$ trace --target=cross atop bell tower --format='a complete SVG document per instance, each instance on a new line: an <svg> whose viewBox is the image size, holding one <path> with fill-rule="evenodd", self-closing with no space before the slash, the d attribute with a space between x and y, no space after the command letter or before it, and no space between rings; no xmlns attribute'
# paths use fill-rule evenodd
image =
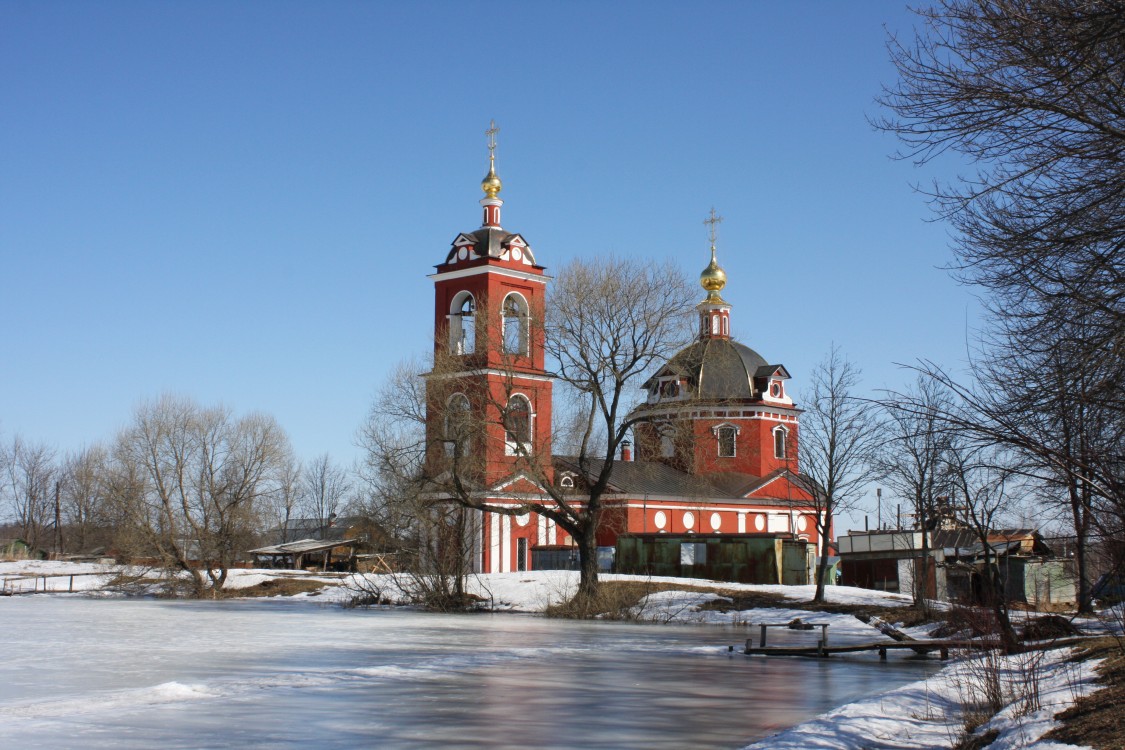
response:
<svg viewBox="0 0 1125 750"><path fill-rule="evenodd" d="M703 221L704 225L709 225L709 238L711 247L714 252L717 237L717 225L723 221L723 217L718 215L714 207L712 207L708 218Z"/></svg>
<svg viewBox="0 0 1125 750"><path fill-rule="evenodd" d="M718 265L716 255L717 226L723 219L712 206L709 216L703 223L708 226L708 234L710 242L711 259L709 264L700 275L700 284L708 294L697 308L700 312L700 339L717 338L730 339L730 306L720 295L721 290L725 287L727 279L725 271Z"/></svg>
<svg viewBox="0 0 1125 750"><path fill-rule="evenodd" d="M479 202L484 210L484 215L482 227L491 227L500 228L500 211L503 201L497 197L502 188L502 183L495 171L495 160L496 136L500 132L494 120L491 120L489 129L485 131L489 154L489 172L482 181L481 186L487 196Z"/></svg>

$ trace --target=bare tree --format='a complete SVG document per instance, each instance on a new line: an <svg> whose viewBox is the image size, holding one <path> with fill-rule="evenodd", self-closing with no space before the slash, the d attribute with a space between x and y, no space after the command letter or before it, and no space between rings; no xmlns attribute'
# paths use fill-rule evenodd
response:
<svg viewBox="0 0 1125 750"><path fill-rule="evenodd" d="M960 433L971 436L974 441L1006 446L1020 458L1009 466L1028 481L1027 486L1039 488L1043 509L1062 508L1077 540L1075 548L1079 606L1082 611L1090 610L1090 578L1087 566L1088 541L1095 527L1109 540L1119 540L1125 503L1122 481L1121 445L1125 444L1125 420L1119 412L1089 393L1090 376L1075 368L1060 346L1044 355L986 359L978 364L975 384L963 384L934 363L924 362L918 367L923 376L955 398L959 407L943 406L942 420Z"/></svg>
<svg viewBox="0 0 1125 750"><path fill-rule="evenodd" d="M104 445L94 444L67 455L61 468L61 502L68 538L67 550L83 552L88 551L92 543L105 544L108 540L109 523L107 518L106 477L109 455Z"/></svg>
<svg viewBox="0 0 1125 750"><path fill-rule="evenodd" d="M974 445L970 442L954 440L945 455L953 494L949 502L960 509L960 520L976 537L983 553L983 563L979 571L983 602L992 612L1003 649L1008 653L1020 651L1020 642L1012 624L1000 561L993 548L993 532L997 530L1003 516L1012 510L1014 499L1007 485L1017 474L1006 465L1009 457L988 442Z"/></svg>
<svg viewBox="0 0 1125 750"><path fill-rule="evenodd" d="M921 561L913 576L913 592L915 607L927 611L926 586L932 566L930 559L930 529L936 523L938 498L950 496L951 490L948 455L953 443L954 432L947 419L953 407L953 398L940 384L924 376L919 376L913 388L905 393L891 393L881 402L888 413L882 429L882 440L876 460L877 472L890 487L907 502L916 528L922 533Z"/></svg>
<svg viewBox="0 0 1125 750"><path fill-rule="evenodd" d="M426 504L421 495L421 485L425 478L424 467L427 449L425 384L419 374L427 370L427 365L415 360L399 363L381 390L357 433L356 442L363 452L357 471L361 509L374 519L393 537L404 539L415 536L420 506Z"/></svg>
<svg viewBox="0 0 1125 750"><path fill-rule="evenodd" d="M342 510L351 488L347 470L335 464L327 452L307 462L303 468L300 486L300 506L302 511L323 524L322 533L330 523L332 518Z"/></svg>
<svg viewBox="0 0 1125 750"><path fill-rule="evenodd" d="M546 343L548 353L557 364L559 381L568 386L578 413L586 414L574 446L575 462L583 476L591 478L584 485L579 499L544 481L548 497L530 509L552 519L573 537L579 548L580 571L579 598L593 599L597 590L597 536L604 510L603 496L607 490L620 447L637 423L648 419L645 412L634 409L644 376L675 354L691 334L695 289L672 263L658 265L634 261L605 260L592 262L573 262L562 270L549 298Z"/></svg>
<svg viewBox="0 0 1125 750"><path fill-rule="evenodd" d="M301 499L302 469L301 464L292 453L282 458L277 484L269 499L268 506L270 510L271 525L282 530L280 541L285 542L296 541L290 537L291 532L290 525Z"/></svg>
<svg viewBox="0 0 1125 750"><path fill-rule="evenodd" d="M379 394L357 435L357 443L363 450L363 459L358 468L358 511L379 525L392 540L396 548L395 574L399 589L409 594L415 603L440 611L462 609L469 605L466 583L472 571L473 532L467 516L469 512L462 504L436 501L426 471L425 391L419 373L426 368L417 362L406 362L398 366ZM368 596L378 592L364 592Z"/></svg>
<svg viewBox="0 0 1125 750"><path fill-rule="evenodd" d="M901 137L906 155L921 164L950 149L968 156L978 168L973 176L932 188L935 207L956 229L956 270L961 279L986 289L992 326L970 387L958 383L938 366L922 366L970 403L975 433L1006 444L1021 454L1021 470L1038 481L1050 503L1065 508L1076 537L1080 608L1088 609L1087 540L1093 531L1124 545L1125 493L1121 444L1125 438L1125 242L1125 34L1125 4L1120 0L946 0L920 13L925 25L908 44L892 38L889 49L901 75L898 84L884 92L883 102L893 113L878 124Z"/></svg>
<svg viewBox="0 0 1125 750"><path fill-rule="evenodd" d="M289 450L287 437L272 417L254 413L237 419L224 407L204 408L187 399L165 396L138 408L131 426L121 432L114 448L116 505L125 511L133 537L144 544L135 553L156 555L165 567L188 572L195 596L220 592L236 556L252 542L264 501L274 490Z"/></svg>
<svg viewBox="0 0 1125 750"><path fill-rule="evenodd" d="M55 489L58 473L55 464L55 449L44 443L32 443L17 435L12 439L3 462L4 474L3 490L11 516L15 522L23 540L32 548L39 548L49 542L49 535L55 528Z"/></svg>
<svg viewBox="0 0 1125 750"><path fill-rule="evenodd" d="M854 508L862 495L864 486L873 478L875 471L875 453L878 437L876 407L869 402L858 398L855 393L861 371L834 346L810 374L810 386L804 398L805 413L802 418L801 474L810 481L809 494L816 512L815 522L820 544L815 602L823 602L829 547L834 520L839 512Z"/></svg>
<svg viewBox="0 0 1125 750"><path fill-rule="evenodd" d="M934 185L935 208L957 229L958 268L963 278L988 290L995 314L1039 332L1038 339L1048 341L1057 322L1085 321L1090 352L1110 346L1116 349L1114 372L1100 384L1105 397L1122 404L1119 385L1125 378L1125 193L1125 55L1125 4L1119 0L943 0L930 9L918 11L925 25L910 43L892 39L889 48L900 75L899 83L885 90L882 101L894 114L878 123L901 138L906 156L924 163L949 150L965 154L979 169L954 185Z"/></svg>

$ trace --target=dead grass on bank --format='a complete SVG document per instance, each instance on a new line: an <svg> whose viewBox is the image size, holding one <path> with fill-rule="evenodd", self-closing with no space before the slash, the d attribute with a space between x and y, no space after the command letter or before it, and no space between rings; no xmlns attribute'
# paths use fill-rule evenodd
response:
<svg viewBox="0 0 1125 750"><path fill-rule="evenodd" d="M593 601L572 600L549 606L545 613L549 617L578 619L645 620L642 604L644 598L652 594L665 591L689 591L713 594L721 598L700 605L700 611L734 612L755 609L779 608L874 617L905 627L938 622L942 613L924 613L912 607L889 607L866 604L822 603L790 599L779 593L730 589L719 585L673 583L652 579L643 581L600 581L597 596Z"/></svg>
<svg viewBox="0 0 1125 750"><path fill-rule="evenodd" d="M338 585L337 583L311 579L295 578L278 578L267 580L249 587L223 590L222 596L231 598L289 596L306 593L320 592L324 588Z"/></svg>
<svg viewBox="0 0 1125 750"><path fill-rule="evenodd" d="M1000 730L991 730L982 734L972 734L964 738L957 744L953 746L952 750L984 750L990 746L1000 735Z"/></svg>
<svg viewBox="0 0 1125 750"><path fill-rule="evenodd" d="M1081 660L1096 658L1106 659L1097 669L1099 676L1098 680L1104 687L1091 695L1080 698L1075 705L1055 716L1063 725L1051 731L1043 738L1076 745L1084 745L1100 750L1122 750L1125 746L1125 655L1119 642L1115 638L1107 637L1092 642L1080 650L1074 659Z"/></svg>
<svg viewBox="0 0 1125 750"><path fill-rule="evenodd" d="M788 601L780 594L769 592L752 592L732 590L718 586L685 584L649 580L645 581L603 581L599 583L597 596L592 600L575 599L549 606L545 613L549 617L575 619L645 620L642 604L645 597L655 593L667 591L689 591L713 594L721 598L703 604L699 609L725 612L759 608L784 607L793 606L798 603Z"/></svg>

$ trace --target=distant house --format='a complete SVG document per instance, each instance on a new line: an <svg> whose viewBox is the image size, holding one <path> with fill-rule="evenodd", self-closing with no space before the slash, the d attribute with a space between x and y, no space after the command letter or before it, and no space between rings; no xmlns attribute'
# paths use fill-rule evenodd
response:
<svg viewBox="0 0 1125 750"><path fill-rule="evenodd" d="M22 539L15 538L13 539L0 539L0 559L47 559L49 556L46 551L33 547Z"/></svg>
<svg viewBox="0 0 1125 750"><path fill-rule="evenodd" d="M999 562L1008 601L1020 602L1041 608L1069 605L1075 602L1075 587L1069 561L1055 556L1038 532L1030 529L995 530L989 533L987 551L975 533L965 529L944 528L928 532L927 554L923 556L923 532L919 530L886 530L863 532L852 531L838 539L844 585L902 593L912 593L917 577L924 577L926 597L941 600L974 601L980 599L981 587L980 577L987 555Z"/></svg>

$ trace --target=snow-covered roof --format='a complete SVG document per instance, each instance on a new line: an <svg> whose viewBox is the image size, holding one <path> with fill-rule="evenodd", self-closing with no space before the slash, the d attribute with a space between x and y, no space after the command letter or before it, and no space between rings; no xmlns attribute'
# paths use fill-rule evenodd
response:
<svg viewBox="0 0 1125 750"><path fill-rule="evenodd" d="M300 554L312 552L325 551L342 546L354 546L360 543L359 540L335 540L329 541L310 539L302 539L297 541L250 550L250 554L261 555L271 555Z"/></svg>

